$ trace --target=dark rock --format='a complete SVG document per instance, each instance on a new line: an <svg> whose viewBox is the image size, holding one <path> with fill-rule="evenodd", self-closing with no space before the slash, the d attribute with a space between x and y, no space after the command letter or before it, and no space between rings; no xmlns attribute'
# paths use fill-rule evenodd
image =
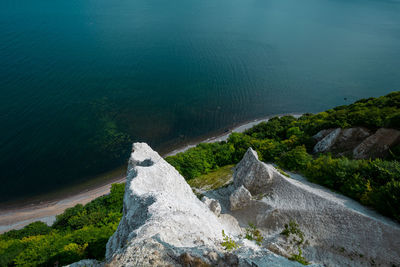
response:
<svg viewBox="0 0 400 267"><path fill-rule="evenodd" d="M353 150L353 157L357 159L362 159L383 157L387 156L389 148L399 143L400 143L400 131L393 129L382 128L378 130L377 129L376 133L368 137Z"/></svg>

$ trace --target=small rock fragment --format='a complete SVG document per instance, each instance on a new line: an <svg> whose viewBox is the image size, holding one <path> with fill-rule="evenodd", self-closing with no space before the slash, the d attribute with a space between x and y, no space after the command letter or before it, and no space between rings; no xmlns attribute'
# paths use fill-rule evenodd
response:
<svg viewBox="0 0 400 267"><path fill-rule="evenodd" d="M207 205L207 206L215 215L219 216L221 212L221 206L218 200L207 198L209 197L204 196L202 199L202 202Z"/></svg>

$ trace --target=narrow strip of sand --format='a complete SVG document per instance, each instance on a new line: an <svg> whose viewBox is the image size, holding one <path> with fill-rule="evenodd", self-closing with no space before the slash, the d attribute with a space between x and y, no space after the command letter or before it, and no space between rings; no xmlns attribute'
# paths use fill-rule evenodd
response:
<svg viewBox="0 0 400 267"><path fill-rule="evenodd" d="M28 206L12 210L0 211L0 233L2 233L14 229L19 229L35 221L41 221L50 225L55 221L55 216L62 213L66 209L74 206L78 204L85 204L96 198L109 193L112 183L121 183L125 182L125 177L121 178L122 179L115 180L99 187L88 189L82 192L64 199L52 201L44 204L39 204L32 207Z"/></svg>
<svg viewBox="0 0 400 267"><path fill-rule="evenodd" d="M290 115L296 118L298 118L303 114L299 113L289 113L285 114L277 114L258 119L257 119L240 124L225 132L219 135L202 140L202 141L190 143L182 147L176 149L164 155L164 157L168 156L172 156L185 151L195 146L200 143L211 143L215 142L226 141L231 133L238 132L236 133L241 133L245 131L262 122L265 122L274 117L278 117Z"/></svg>
<svg viewBox="0 0 400 267"><path fill-rule="evenodd" d="M55 216L62 213L66 209L74 206L78 204L85 204L96 198L109 193L112 183L121 183L125 182L125 176L117 175L108 179L108 182L92 188L90 186L76 194L57 199L43 203L29 205L13 207L13 208L0 209L0 233L3 233L13 229L20 229L29 224L35 221L41 221L50 225L55 221ZM301 114L278 114L246 122L246 123L239 125L230 130L224 132L219 135L196 142L188 144L169 153L163 156L170 156L178 153L183 152L192 147L195 147L198 143L205 142L209 143L223 141L227 140L229 136L232 132L242 132L261 122L266 121L273 117L287 115L291 115L295 117L301 116Z"/></svg>

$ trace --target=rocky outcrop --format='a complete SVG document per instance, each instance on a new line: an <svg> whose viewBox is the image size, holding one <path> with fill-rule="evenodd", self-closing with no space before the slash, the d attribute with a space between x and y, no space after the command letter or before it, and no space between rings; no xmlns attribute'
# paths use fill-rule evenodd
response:
<svg viewBox="0 0 400 267"><path fill-rule="evenodd" d="M236 225L223 225L222 221L201 202L193 193L190 187L179 173L145 143L134 143L133 150L129 163L126 187L124 198L123 216L117 230L107 243L106 259L114 265L144 265L153 265L162 266L172 264L178 264L179 255L175 255L175 248L188 248L200 246L204 246L212 250L216 249L222 239L221 230L236 234L239 229Z"/></svg>
<svg viewBox="0 0 400 267"><path fill-rule="evenodd" d="M234 208L230 213L243 225L251 221L260 229L265 237L269 238L268 248L281 255L294 254L297 248L279 234L283 230L283 225L292 220L298 223L299 227L304 233L304 240L303 255L307 258L328 266L368 266L372 263L383 266L400 265L400 228L398 224L371 211L351 199L331 192L323 187L307 182L300 177L292 174L295 179L288 178L282 175L272 166L259 161L255 152L249 149L243 159L237 166L234 176L234 185L231 191L231 196L236 194L236 188L246 187L250 192L254 192L253 185L263 185L262 190L258 189L257 194L261 191L262 197L254 198L241 209ZM226 194L221 188L220 197L224 198ZM214 196L219 195L214 192Z"/></svg>
<svg viewBox="0 0 400 267"><path fill-rule="evenodd" d="M318 143L320 141L334 130L336 129L325 129L320 131L312 137L315 139Z"/></svg>
<svg viewBox="0 0 400 267"><path fill-rule="evenodd" d="M209 197L203 196L202 201L215 215L219 216L221 212L221 206L218 200L207 198Z"/></svg>
<svg viewBox="0 0 400 267"><path fill-rule="evenodd" d="M73 264L67 265L64 267L103 267L105 265L104 262L102 262L95 260L85 259L78 262L73 263Z"/></svg>
<svg viewBox="0 0 400 267"><path fill-rule="evenodd" d="M251 193L242 185L232 193L229 198L230 200L230 210L236 210L244 208L250 204L252 197Z"/></svg>
<svg viewBox="0 0 400 267"><path fill-rule="evenodd" d="M361 159L383 157L387 155L389 148L399 143L400 141L400 131L392 129L387 129L383 128L379 129L374 133L370 130L363 127L353 127L355 128L340 129L342 128L322 130L312 137L317 141L312 153L321 153L330 152L338 156L349 156L357 159Z"/></svg>
<svg viewBox="0 0 400 267"><path fill-rule="evenodd" d="M318 142L314 147L313 152L316 153L322 153L330 150L331 148L336 142L341 132L341 129L339 128L332 131Z"/></svg>
<svg viewBox="0 0 400 267"><path fill-rule="evenodd" d="M204 203L195 196L183 177L169 164L146 144L142 143L135 143L129 162L123 209L123 215L117 230L107 243L106 260L106 266L239 266L301 266L297 263L274 254L265 248L260 248L251 243L240 241L239 237L243 232L236 219L228 214L219 214L221 206L217 200L210 198L204 198ZM232 254L226 252L221 245L223 241L222 230L242 246ZM264 263L264 265L253 265L258 263Z"/></svg>
<svg viewBox="0 0 400 267"><path fill-rule="evenodd" d="M400 143L400 131L392 129L380 128L382 129L377 130L376 133L366 139L356 147L354 148L353 153L354 158L361 159L384 157L388 154L389 148L396 144Z"/></svg>
<svg viewBox="0 0 400 267"><path fill-rule="evenodd" d="M253 149L249 149L245 154L242 160L236 165L235 170L233 176L233 182L235 187L238 188L243 185L252 195L256 195L262 193L269 188L271 181L267 179L257 179L257 177L270 177L274 176L274 171L269 168L265 168L265 164L258 160L257 154Z"/></svg>
<svg viewBox="0 0 400 267"><path fill-rule="evenodd" d="M123 215L117 230L107 243L106 259L104 263L87 260L70 265L78 267L93 263L97 266L237 266L253 267L273 266L278 267L302 266L300 263L286 259L300 253L311 262L311 266L367 266L374 264L383 266L400 265L400 228L398 224L371 211L350 199L331 192L317 185L311 184L292 174L293 179L281 175L273 166L259 161L256 152L249 148L242 160L236 167L233 184L206 193L200 202L182 176L170 165L147 145L143 143L134 143L129 163L123 206ZM301 233L301 248L297 245L300 241L280 234L284 228L291 221L298 223L297 233ZM224 240L222 231L240 247L229 252L221 245ZM258 232L263 238L257 242L247 239L250 223L254 224Z"/></svg>

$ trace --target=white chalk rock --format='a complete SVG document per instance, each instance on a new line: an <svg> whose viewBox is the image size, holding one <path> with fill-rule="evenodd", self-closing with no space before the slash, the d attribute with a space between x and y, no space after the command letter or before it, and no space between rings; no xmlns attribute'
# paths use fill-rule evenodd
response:
<svg viewBox="0 0 400 267"><path fill-rule="evenodd" d="M257 153L253 149L248 149L243 158L237 165L233 176L234 186L238 188L243 185L253 196L257 195L264 192L269 186L272 182L274 178L275 173L273 168L266 168L264 163L259 161Z"/></svg>
<svg viewBox="0 0 400 267"><path fill-rule="evenodd" d="M106 265L102 262L95 260L87 259L85 259L78 262L73 263L65 266L63 267L102 267Z"/></svg>
<svg viewBox="0 0 400 267"><path fill-rule="evenodd" d="M314 139L318 142L320 141L334 130L335 129L323 129L313 136Z"/></svg>
<svg viewBox="0 0 400 267"><path fill-rule="evenodd" d="M202 198L202 202L216 215L219 216L221 212L221 206L218 200L212 199L205 196Z"/></svg>
<svg viewBox="0 0 400 267"><path fill-rule="evenodd" d="M233 210L238 210L244 208L250 204L252 197L251 193L242 185L237 189L230 195L230 208L233 212Z"/></svg>
<svg viewBox="0 0 400 267"><path fill-rule="evenodd" d="M303 247L303 255L308 259L329 266L369 266L372 261L381 266L400 266L400 228L399 224L374 212L351 199L333 192L321 186L308 182L299 175L292 174L292 178L288 178L282 175L271 165L259 161L256 154L250 147L245 156L239 164L234 175L234 185L241 186L263 184L263 198L259 200L253 199L251 206L232 212L237 220L243 224L247 222L254 222L263 233L271 238L278 236L278 240L273 240L280 248L290 246L289 254L297 253L296 249L289 243L281 242L279 233L283 230L283 226L293 220L298 223L299 227L304 233L304 242L308 241L309 245Z"/></svg>
<svg viewBox="0 0 400 267"><path fill-rule="evenodd" d="M338 129L333 130L314 146L313 153L322 153L327 151L334 145L342 130L341 128L336 128Z"/></svg>
<svg viewBox="0 0 400 267"><path fill-rule="evenodd" d="M117 230L107 243L106 259L114 265L135 265L135 263L165 265L174 263L173 259L160 252L162 247L177 248L203 246L214 249L220 246L222 238L222 230L231 235L233 226L223 225L213 212L193 194L192 190L183 177L169 164L145 143L135 143L129 162L124 200L123 215ZM153 263L149 262L147 255L153 251L157 251L161 258L152 259Z"/></svg>

